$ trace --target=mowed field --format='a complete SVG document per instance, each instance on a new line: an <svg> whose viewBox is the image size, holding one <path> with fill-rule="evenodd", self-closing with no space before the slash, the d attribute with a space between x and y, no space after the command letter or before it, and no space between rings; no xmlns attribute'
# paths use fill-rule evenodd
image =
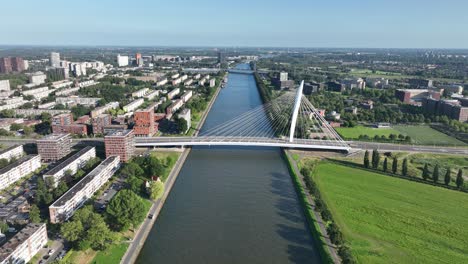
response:
<svg viewBox="0 0 468 264"><path fill-rule="evenodd" d="M402 133L400 131L390 128L376 128L361 126L357 126L353 127L342 127L336 128L336 130L343 138L348 139L356 139L361 135L366 135L372 138L376 135L380 136L385 135L387 138L390 134L394 134L397 135Z"/></svg>
<svg viewBox="0 0 468 264"><path fill-rule="evenodd" d="M458 146L466 146L467 144L453 137L451 137L432 128L428 126L408 126L398 125L394 127L394 128L403 134L410 136L416 144L429 145L437 145Z"/></svg>
<svg viewBox="0 0 468 264"><path fill-rule="evenodd" d="M468 263L468 230L467 226L468 212L468 194L400 179L332 163L323 162L318 165L314 178L336 222L341 228L345 238L351 248L352 253L360 263Z"/></svg>

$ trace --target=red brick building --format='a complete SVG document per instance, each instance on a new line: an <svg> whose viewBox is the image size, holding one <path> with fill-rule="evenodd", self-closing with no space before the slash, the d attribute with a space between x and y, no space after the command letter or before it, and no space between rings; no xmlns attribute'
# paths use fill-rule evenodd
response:
<svg viewBox="0 0 468 264"><path fill-rule="evenodd" d="M106 158L112 156L120 156L121 161L125 162L129 161L134 154L134 135L133 130L117 130L111 133L110 133L104 137L105 148Z"/></svg>
<svg viewBox="0 0 468 264"><path fill-rule="evenodd" d="M7 57L2 57L4 58L0 58L0 73L8 73L12 72L11 59Z"/></svg>
<svg viewBox="0 0 468 264"><path fill-rule="evenodd" d="M4 58L0 58L0 73L20 72L24 71L25 69L25 64L23 59L19 57L2 57Z"/></svg>
<svg viewBox="0 0 468 264"><path fill-rule="evenodd" d="M134 120L135 124L133 130L134 128L134 132L135 136L151 136L156 132L155 127L155 123L154 110L152 109L148 109L144 110L140 110L135 112L134 116Z"/></svg>
<svg viewBox="0 0 468 264"><path fill-rule="evenodd" d="M94 118L93 117L92 126L93 134L104 134L104 127L110 126L111 124L112 119L111 115L107 114L102 114L98 116Z"/></svg>

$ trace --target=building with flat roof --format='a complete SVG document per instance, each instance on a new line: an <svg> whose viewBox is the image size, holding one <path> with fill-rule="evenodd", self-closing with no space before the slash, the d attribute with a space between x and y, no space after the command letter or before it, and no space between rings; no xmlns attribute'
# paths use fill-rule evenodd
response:
<svg viewBox="0 0 468 264"><path fill-rule="evenodd" d="M113 109L118 108L120 104L118 103L120 102L110 102L103 106L95 108L96 109L92 110L90 114L91 118L94 118L100 115L105 113L107 111Z"/></svg>
<svg viewBox="0 0 468 264"><path fill-rule="evenodd" d="M0 220L8 223L14 225L18 224L20 225L28 223L29 219L30 204L28 202L26 196L19 196L11 201L4 204L0 204Z"/></svg>
<svg viewBox="0 0 468 264"><path fill-rule="evenodd" d="M44 223L31 223L27 225L17 233L2 246L0 248L0 264L18 264L27 263L46 245L48 240L46 224Z"/></svg>
<svg viewBox="0 0 468 264"><path fill-rule="evenodd" d="M140 98L145 96L148 93L149 89L150 88L144 88L142 89L141 89L137 91L132 93L132 97L136 98Z"/></svg>
<svg viewBox="0 0 468 264"><path fill-rule="evenodd" d="M135 100L128 104L122 107L125 112L130 112L135 110L139 107L144 103L144 99L140 99L142 98Z"/></svg>
<svg viewBox="0 0 468 264"><path fill-rule="evenodd" d="M10 91L10 84L9 80L0 80L0 91Z"/></svg>
<svg viewBox="0 0 468 264"><path fill-rule="evenodd" d="M104 137L106 157L115 156L119 156L121 161L125 162L129 161L134 154L134 135L133 130L126 129L124 130L116 130L110 133Z"/></svg>
<svg viewBox="0 0 468 264"><path fill-rule="evenodd" d="M43 73L43 72L37 71L39 72L33 72L35 73L28 74L29 83L36 85L40 85L44 83L46 83L45 82L47 78L46 74Z"/></svg>
<svg viewBox="0 0 468 264"><path fill-rule="evenodd" d="M67 171L71 172L70 176L76 173L80 169L85 166L88 161L96 157L96 152L95 147L87 146L71 156L44 174L43 177L44 181L50 186L56 187L60 181L65 175Z"/></svg>
<svg viewBox="0 0 468 264"><path fill-rule="evenodd" d="M38 153L40 154L43 161L55 161L59 160L68 155L71 151L71 138L70 134L50 134L36 141Z"/></svg>
<svg viewBox="0 0 468 264"><path fill-rule="evenodd" d="M117 61L118 67L122 67L130 65L129 64L129 57L127 56L121 56L119 53L117 56Z"/></svg>
<svg viewBox="0 0 468 264"><path fill-rule="evenodd" d="M182 132L186 133L190 128L191 126L191 110L189 108L185 108L187 109L183 109L178 115L178 118L181 118L186 120L187 124L187 130Z"/></svg>
<svg viewBox="0 0 468 264"><path fill-rule="evenodd" d="M50 55L50 66L55 67L60 67L60 53L55 52L51 52Z"/></svg>
<svg viewBox="0 0 468 264"><path fill-rule="evenodd" d="M59 223L68 220L74 213L78 209L98 190L105 184L118 169L120 165L120 160L119 156L109 156L100 164L65 193L50 206L49 205L50 223Z"/></svg>
<svg viewBox="0 0 468 264"><path fill-rule="evenodd" d="M168 99L172 99L173 98L180 93L180 89L178 88L176 88L174 89L167 94Z"/></svg>
<svg viewBox="0 0 468 264"><path fill-rule="evenodd" d="M41 167L40 156L38 155L27 155L8 165L0 170L0 191L6 188L20 179L24 177L33 172Z"/></svg>
<svg viewBox="0 0 468 264"><path fill-rule="evenodd" d="M439 100L441 97L441 93L434 90L422 89L397 89L395 92L395 97L401 101L402 102L406 103L410 103L416 101L420 101L424 99L424 98L428 98L430 97Z"/></svg>
<svg viewBox="0 0 468 264"><path fill-rule="evenodd" d="M135 124L133 129L134 131L135 136L152 136L156 131L155 132L154 112L154 108L149 108L151 109L139 110L134 113L134 120Z"/></svg>
<svg viewBox="0 0 468 264"><path fill-rule="evenodd" d="M102 114L92 119L92 127L93 133L94 135L99 134L104 134L104 127L111 125L112 119L111 115L109 114Z"/></svg>
<svg viewBox="0 0 468 264"><path fill-rule="evenodd" d="M17 159L23 156L24 152L23 145L13 145L15 146L11 146L5 149L0 151L0 159L5 159L9 161L14 158L15 159Z"/></svg>

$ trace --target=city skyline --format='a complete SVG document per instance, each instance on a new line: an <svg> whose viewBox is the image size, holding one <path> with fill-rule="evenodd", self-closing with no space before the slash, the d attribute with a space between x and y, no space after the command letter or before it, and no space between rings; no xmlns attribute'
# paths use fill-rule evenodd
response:
<svg viewBox="0 0 468 264"><path fill-rule="evenodd" d="M390 3L376 3L366 0L359 3L349 3L345 1L333 1L333 3L320 3L308 1L296 1L292 4L278 1L257 1L253 3L242 1L223 3L208 0L200 1L195 4L182 1L167 3L139 0L131 3L103 1L96 3L85 1L75 4L72 11L68 5L59 1L29 1L4 3L3 7L10 12L4 13L5 25L0 30L0 34L6 36L0 45L28 45L119 46L242 47L319 47L342 48L447 48L461 49L468 47L468 36L462 34L464 25L468 24L468 19L462 12L468 8L468 4L457 0L450 0L443 3L436 3L432 1L394 1Z"/></svg>

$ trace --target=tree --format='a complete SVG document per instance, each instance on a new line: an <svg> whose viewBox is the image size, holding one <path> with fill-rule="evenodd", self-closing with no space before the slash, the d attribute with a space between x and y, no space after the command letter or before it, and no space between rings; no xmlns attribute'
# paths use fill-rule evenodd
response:
<svg viewBox="0 0 468 264"><path fill-rule="evenodd" d="M456 180L456 184L458 188L461 188L463 185L464 180L463 177L463 173L462 169L459 169Z"/></svg>
<svg viewBox="0 0 468 264"><path fill-rule="evenodd" d="M387 157L385 157L383 165L383 171L386 172L388 171L388 162Z"/></svg>
<svg viewBox="0 0 468 264"><path fill-rule="evenodd" d="M126 229L131 226L135 227L145 218L146 212L142 199L138 196L131 190L122 190L111 200L106 210L107 215L109 216L110 222L115 229L121 231Z"/></svg>
<svg viewBox="0 0 468 264"><path fill-rule="evenodd" d="M41 221L40 212L38 207L36 206L38 205L33 204L30 209L29 214L29 218L32 223L40 223Z"/></svg>
<svg viewBox="0 0 468 264"><path fill-rule="evenodd" d="M68 186L67 185L64 181L60 181L57 187L57 188L54 189L53 194L54 192L54 196L56 199L58 198L68 190Z"/></svg>
<svg viewBox="0 0 468 264"><path fill-rule="evenodd" d="M133 176L140 177L144 176L144 171L138 164L133 162L129 162L129 163L125 165L123 169L121 170L120 174L124 176L125 177Z"/></svg>
<svg viewBox="0 0 468 264"><path fill-rule="evenodd" d="M1 159L0 160L0 168L2 168L8 165L9 163L9 161L7 159L3 158Z"/></svg>
<svg viewBox="0 0 468 264"><path fill-rule="evenodd" d="M143 180L133 175L132 175L128 177L126 181L129 187L129 189L138 194L141 193L143 188L144 182Z"/></svg>
<svg viewBox="0 0 468 264"><path fill-rule="evenodd" d="M408 161L406 157L403 161L402 168L402 174L403 176L407 176L408 174Z"/></svg>
<svg viewBox="0 0 468 264"><path fill-rule="evenodd" d="M369 168L369 154L368 150L366 150L364 156L364 166L365 168Z"/></svg>
<svg viewBox="0 0 468 264"><path fill-rule="evenodd" d="M156 182L152 182L150 188L150 198L153 200L155 200L161 197L164 191L164 184L160 181L154 181Z"/></svg>
<svg viewBox="0 0 468 264"><path fill-rule="evenodd" d="M398 167L398 161L397 157L395 157L393 158L392 169L392 173L395 174L397 173Z"/></svg>
<svg viewBox="0 0 468 264"><path fill-rule="evenodd" d="M429 176L429 173L428 164L426 163L423 169L422 176L422 177L425 181Z"/></svg>
<svg viewBox="0 0 468 264"><path fill-rule="evenodd" d="M437 183L439 178L439 166L437 163L436 165L433 172L432 178L435 183Z"/></svg>
<svg viewBox="0 0 468 264"><path fill-rule="evenodd" d="M7 230L9 228L7 223L2 221L0 221L0 231L1 233L5 233Z"/></svg>
<svg viewBox="0 0 468 264"><path fill-rule="evenodd" d="M81 222L82 221L77 221L73 220L73 221L66 222L62 224L60 231L61 235L68 241L73 243L82 238L82 234L84 230L83 226Z"/></svg>
<svg viewBox="0 0 468 264"><path fill-rule="evenodd" d="M378 151L379 150L373 150L372 155L372 167L373 169L377 169L379 165L380 161L380 155Z"/></svg>
<svg viewBox="0 0 468 264"><path fill-rule="evenodd" d="M187 121L183 118L177 118L176 121L177 126L179 131L179 133L186 133L188 129L188 125Z"/></svg>
<svg viewBox="0 0 468 264"><path fill-rule="evenodd" d="M164 166L160 160L156 157L150 155L148 158L147 174L150 176L160 176L164 173L165 169Z"/></svg>
<svg viewBox="0 0 468 264"><path fill-rule="evenodd" d="M446 171L445 178L444 176L444 181L445 185L449 185L449 184L451 180L451 169L449 166Z"/></svg>

